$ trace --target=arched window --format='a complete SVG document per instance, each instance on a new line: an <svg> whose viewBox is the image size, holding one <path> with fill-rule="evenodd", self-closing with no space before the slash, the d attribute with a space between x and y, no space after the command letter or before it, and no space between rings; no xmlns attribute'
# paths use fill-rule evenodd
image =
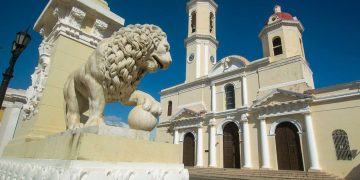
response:
<svg viewBox="0 0 360 180"><path fill-rule="evenodd" d="M226 102L226 109L234 109L235 107L235 90L233 85L231 84L229 84L225 86L225 90Z"/></svg>
<svg viewBox="0 0 360 180"><path fill-rule="evenodd" d="M275 37L272 42L273 44L274 56L276 56L282 54L283 54L282 44L281 39L280 37Z"/></svg>
<svg viewBox="0 0 360 180"><path fill-rule="evenodd" d="M214 15L211 11L210 16L210 33L213 33L214 29Z"/></svg>
<svg viewBox="0 0 360 180"><path fill-rule="evenodd" d="M193 11L191 14L191 29L192 33L196 32L196 11Z"/></svg>
<svg viewBox="0 0 360 180"><path fill-rule="evenodd" d="M352 154L350 148L347 134L344 130L340 129L337 129L332 132L333 141L335 146L337 159L340 160L352 160Z"/></svg>
<svg viewBox="0 0 360 180"><path fill-rule="evenodd" d="M168 114L167 112L168 116L170 116L172 115L172 101L169 101L168 104Z"/></svg>

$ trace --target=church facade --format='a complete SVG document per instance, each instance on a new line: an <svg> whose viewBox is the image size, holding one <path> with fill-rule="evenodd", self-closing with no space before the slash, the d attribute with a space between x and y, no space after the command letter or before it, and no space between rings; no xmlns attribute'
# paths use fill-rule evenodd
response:
<svg viewBox="0 0 360 180"><path fill-rule="evenodd" d="M282 11L280 6L275 6L273 15L269 17L266 24L259 34L263 50L263 58L250 61L240 55L234 55L222 58L217 58L217 49L219 44L216 38L216 13L219 5L213 0L192 0L187 3L187 11L189 19L188 28L188 36L185 41L186 53L186 79L184 83L165 89L161 91L161 103L163 110L157 130L157 141L177 144L181 144L183 148L182 158L185 166L224 168L234 168L313 171L324 171L343 177L357 176L360 162L357 151L360 147L360 142L356 139L360 134L356 127L360 127L360 81L316 89L313 80L313 73L306 59L302 35L304 28L299 19Z"/></svg>

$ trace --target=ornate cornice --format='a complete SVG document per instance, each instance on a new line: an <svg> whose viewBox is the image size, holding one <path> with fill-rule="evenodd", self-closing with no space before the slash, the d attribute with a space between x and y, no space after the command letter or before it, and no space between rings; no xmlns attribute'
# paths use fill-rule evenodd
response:
<svg viewBox="0 0 360 180"><path fill-rule="evenodd" d="M192 35L184 40L185 46L185 47L190 43L198 40L202 40L209 41L214 44L215 44L216 48L219 46L219 42L211 35L203 35L196 34Z"/></svg>
<svg viewBox="0 0 360 180"><path fill-rule="evenodd" d="M109 25L105 22L100 19L96 19L96 20L93 27L92 31L92 35L93 34L98 37L100 38L104 38L106 35L106 31Z"/></svg>
<svg viewBox="0 0 360 180"><path fill-rule="evenodd" d="M198 2L205 3L210 3L214 8L216 12L218 8L218 7L217 3L213 0L190 0L187 4L187 12L189 12L190 8L195 4Z"/></svg>
<svg viewBox="0 0 360 180"><path fill-rule="evenodd" d="M259 120L264 118L281 116L295 114L299 114L310 113L310 108L309 103L312 99L301 99L303 100L288 101L290 102L276 104L272 105L262 106L252 109L253 112L258 112L259 116Z"/></svg>

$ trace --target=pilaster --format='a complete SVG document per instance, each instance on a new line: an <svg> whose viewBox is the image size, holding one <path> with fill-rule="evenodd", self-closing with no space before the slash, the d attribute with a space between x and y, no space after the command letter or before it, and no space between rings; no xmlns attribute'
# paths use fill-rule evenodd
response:
<svg viewBox="0 0 360 180"><path fill-rule="evenodd" d="M242 93L243 105L244 107L249 106L248 93L247 78L245 74L243 77L242 75Z"/></svg>
<svg viewBox="0 0 360 180"><path fill-rule="evenodd" d="M241 120L243 129L242 131L243 135L244 153L244 168L250 168L252 167L251 162L251 151L250 136L249 127L248 118L248 114L244 114L241 116Z"/></svg>
<svg viewBox="0 0 360 180"><path fill-rule="evenodd" d="M216 101L216 86L214 82L212 85L211 83L211 109L214 114L216 111L216 104L217 106Z"/></svg>
<svg viewBox="0 0 360 180"><path fill-rule="evenodd" d="M309 170L316 171L322 170L321 169L319 163L318 157L318 153L317 148L316 141L314 133L314 131L312 123L312 118L310 112L306 112L308 113L304 113L305 119L306 137L308 145L308 149L310 161L310 166Z"/></svg>
<svg viewBox="0 0 360 180"><path fill-rule="evenodd" d="M214 118L210 120L209 125L210 132L209 135L209 167L217 167L216 146L216 118L215 120Z"/></svg>
<svg viewBox="0 0 360 180"><path fill-rule="evenodd" d="M204 166L203 161L203 133L202 126L199 126L197 129L197 133L196 150L196 166L198 167L202 167Z"/></svg>
<svg viewBox="0 0 360 180"><path fill-rule="evenodd" d="M178 129L174 129L174 138L173 143L175 144L179 144L179 133Z"/></svg>
<svg viewBox="0 0 360 180"><path fill-rule="evenodd" d="M266 119L262 117L259 117L260 125L261 143L261 155L262 161L261 168L264 169L270 169L270 165L269 148L268 138L267 134Z"/></svg>

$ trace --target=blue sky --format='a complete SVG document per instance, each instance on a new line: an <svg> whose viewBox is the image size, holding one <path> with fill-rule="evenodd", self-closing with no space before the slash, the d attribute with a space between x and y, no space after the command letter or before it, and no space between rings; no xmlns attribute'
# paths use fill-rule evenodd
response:
<svg viewBox="0 0 360 180"><path fill-rule="evenodd" d="M218 54L219 58L236 54L243 56L252 61L262 57L261 43L258 38L258 34L264 25L267 19L273 12L274 5L278 4L282 6L282 10L298 17L305 27L303 38L306 57L314 74L314 80L317 88L353 81L360 79L359 67L360 37L360 2L355 0L331 1L323 0L222 0L217 0L219 7L217 17L217 38L220 43ZM171 47L171 51L174 62L168 70L147 75L140 84L139 89L149 93L159 100L159 90L184 82L185 76L185 55L184 40L187 35L187 16L185 8L187 0L108 0L111 10L125 19L127 24L148 23L159 25L167 34ZM2 73L7 66L10 55L10 47L16 32L32 26L49 0L17 0L15 1L4 1L0 7L0 69ZM26 89L31 83L30 76L33 72L38 60L38 52L37 48L41 41L39 34L32 31L33 40L17 62L14 76L9 87ZM107 105L105 115L125 120L130 109L116 104Z"/></svg>

